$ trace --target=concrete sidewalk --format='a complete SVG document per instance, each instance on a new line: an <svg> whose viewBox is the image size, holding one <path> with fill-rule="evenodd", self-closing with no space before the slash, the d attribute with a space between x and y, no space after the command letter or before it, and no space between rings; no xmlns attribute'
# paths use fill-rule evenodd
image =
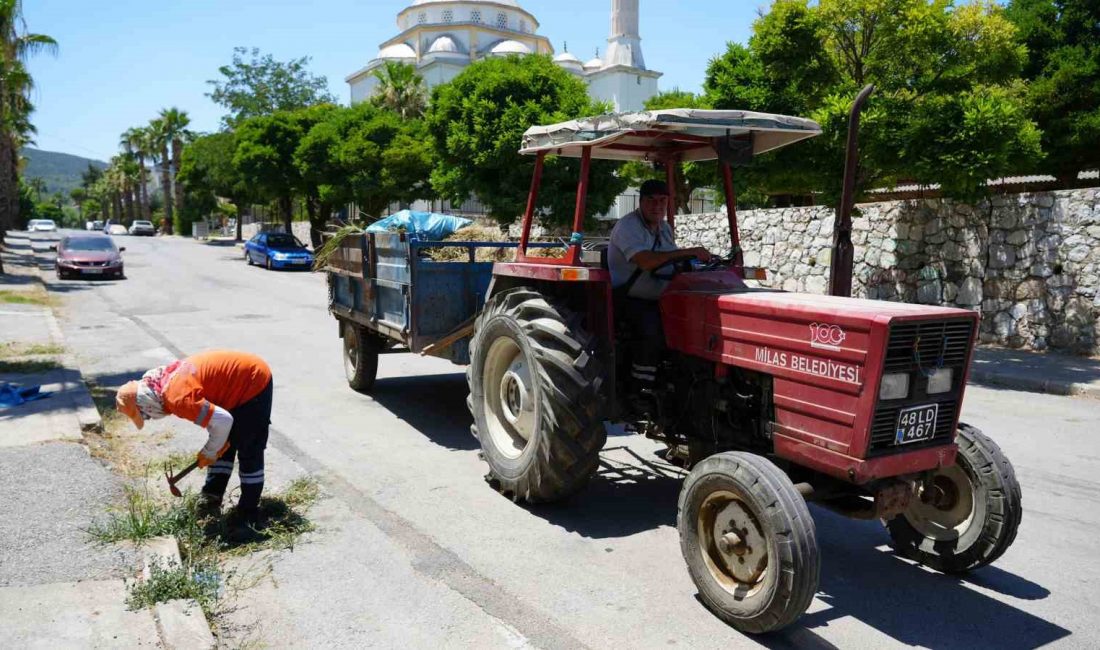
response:
<svg viewBox="0 0 1100 650"><path fill-rule="evenodd" d="M0 647L165 647L153 611L127 611L125 579L132 579L142 563L136 550L91 544L84 530L122 496L122 480L88 453L82 433L100 427L100 417L74 358L67 350L44 288L28 237L10 236L2 253L6 273L0 279L0 382L25 388L39 385L47 397L0 409L0 515L0 621Z"/></svg>
<svg viewBox="0 0 1100 650"><path fill-rule="evenodd" d="M1100 399L1100 359L1052 353L1042 353L998 348L980 347L975 352L970 375L970 384L998 386L1025 391L1084 397Z"/></svg>

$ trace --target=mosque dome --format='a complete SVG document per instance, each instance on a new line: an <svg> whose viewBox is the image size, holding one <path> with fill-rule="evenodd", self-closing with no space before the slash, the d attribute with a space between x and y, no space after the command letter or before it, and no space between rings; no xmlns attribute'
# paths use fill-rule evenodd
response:
<svg viewBox="0 0 1100 650"><path fill-rule="evenodd" d="M450 2L454 2L456 0L416 0L409 5L413 7L420 6ZM492 4L510 7L520 8L517 0L492 0Z"/></svg>
<svg viewBox="0 0 1100 650"><path fill-rule="evenodd" d="M592 71L601 69L604 65L603 61L597 56L584 63L583 68L586 71Z"/></svg>
<svg viewBox="0 0 1100 650"><path fill-rule="evenodd" d="M434 40L426 52L430 55L434 54L449 55L458 55L463 54L462 47L449 36L444 35L439 37Z"/></svg>
<svg viewBox="0 0 1100 650"><path fill-rule="evenodd" d="M380 50L376 58L379 59L416 59L416 54L412 47L405 43L397 43L385 47Z"/></svg>
<svg viewBox="0 0 1100 650"><path fill-rule="evenodd" d="M493 46L490 52L491 54L504 56L514 54L523 55L532 54L531 49L523 43L513 40L504 40Z"/></svg>
<svg viewBox="0 0 1100 650"><path fill-rule="evenodd" d="M553 62L561 67L573 72L583 72L583 66L581 61L575 56L567 51L565 51L553 58Z"/></svg>

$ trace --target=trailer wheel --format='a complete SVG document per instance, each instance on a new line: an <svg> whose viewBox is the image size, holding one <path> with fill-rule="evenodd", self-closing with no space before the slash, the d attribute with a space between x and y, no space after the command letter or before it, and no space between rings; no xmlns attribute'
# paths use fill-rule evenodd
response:
<svg viewBox="0 0 1100 650"><path fill-rule="evenodd" d="M811 603L819 585L820 563L815 527L804 499L781 470L764 457L742 452L725 452L710 456L696 465L689 474L681 490L678 505L678 527L683 555L703 603L717 616L737 629L749 633L763 633L783 628L798 619Z"/></svg>
<svg viewBox="0 0 1100 650"><path fill-rule="evenodd" d="M374 338L366 333L362 327L347 320L344 324L343 337L344 364L347 381L350 387L359 392L367 393L372 389L376 379L378 360L378 347Z"/></svg>
<svg viewBox="0 0 1100 650"><path fill-rule="evenodd" d="M942 572L954 574L963 573L985 566L1000 557L1014 541L1022 518L1022 495L1013 467L997 445L975 427L960 422L957 439L959 450L955 466L940 469L918 499L914 499L907 511L887 522L894 549L901 555Z"/></svg>
<svg viewBox="0 0 1100 650"><path fill-rule="evenodd" d="M471 363L466 372L471 393L467 402L474 418L473 433L479 439L492 479L503 493L518 501L547 502L565 498L583 487L598 467L598 455L606 439L602 414L602 365L593 350L593 337L583 330L578 316L529 289L520 288L493 296L479 317L471 346Z"/></svg>

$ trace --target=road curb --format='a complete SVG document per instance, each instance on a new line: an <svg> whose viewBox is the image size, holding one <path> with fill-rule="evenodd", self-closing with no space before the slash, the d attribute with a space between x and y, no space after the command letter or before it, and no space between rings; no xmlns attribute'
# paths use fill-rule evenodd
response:
<svg viewBox="0 0 1100 650"><path fill-rule="evenodd" d="M972 369L970 375L971 383L992 385L1024 391L1066 396L1081 397L1100 400L1100 386L1089 384L1053 380L1030 376L1025 376Z"/></svg>
<svg viewBox="0 0 1100 650"><path fill-rule="evenodd" d="M153 608L156 625L162 642L166 648L185 649L203 649L214 648L216 644L208 622L202 609L193 599L177 599L157 604ZM151 539L142 545L142 555L143 561L142 580L146 581L150 579L153 565L166 567L183 565L176 537L164 536Z"/></svg>

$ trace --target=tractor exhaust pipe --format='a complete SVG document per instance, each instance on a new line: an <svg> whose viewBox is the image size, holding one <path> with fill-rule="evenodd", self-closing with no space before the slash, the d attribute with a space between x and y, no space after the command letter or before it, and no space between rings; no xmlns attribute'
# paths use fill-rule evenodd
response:
<svg viewBox="0 0 1100 650"><path fill-rule="evenodd" d="M829 284L829 295L851 297L851 292L853 265L853 247L851 239L851 212L854 205L854 194L858 161L858 134L860 113L865 102L874 89L874 84L869 84L860 91L850 110L846 152L846 157L841 198L837 210L834 229L834 241L832 251Z"/></svg>

